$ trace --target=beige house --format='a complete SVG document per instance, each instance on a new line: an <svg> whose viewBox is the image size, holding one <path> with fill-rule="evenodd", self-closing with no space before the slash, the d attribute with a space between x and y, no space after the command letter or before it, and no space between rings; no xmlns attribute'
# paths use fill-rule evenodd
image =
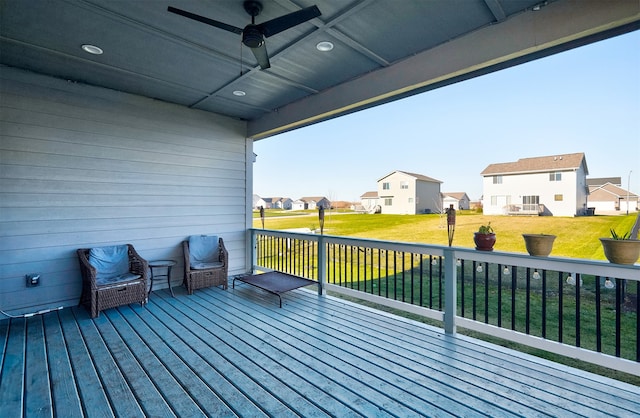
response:
<svg viewBox="0 0 640 418"><path fill-rule="evenodd" d="M442 202L440 189L441 181L419 174L405 172L396 170L378 180L378 201L381 208L381 213L388 214L406 214L439 213L442 211Z"/></svg>
<svg viewBox="0 0 640 418"><path fill-rule="evenodd" d="M510 214L568 216L583 215L587 213L587 198L589 191L587 186L586 177L588 170L584 153L573 153L539 157L523 158L513 162L491 164L482 171L483 181L483 212L488 215L497 215Z"/></svg>
<svg viewBox="0 0 640 418"><path fill-rule="evenodd" d="M611 183L606 179L600 179L604 181L601 185L598 179L589 179L589 191L588 204L589 208L593 208L594 212L599 214L627 212L634 212L638 210L638 195L624 189L620 186L618 177L618 184Z"/></svg>

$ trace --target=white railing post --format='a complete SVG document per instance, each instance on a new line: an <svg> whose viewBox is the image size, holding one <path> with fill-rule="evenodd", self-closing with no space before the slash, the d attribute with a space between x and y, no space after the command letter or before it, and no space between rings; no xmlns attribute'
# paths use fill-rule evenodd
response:
<svg viewBox="0 0 640 418"><path fill-rule="evenodd" d="M318 235L318 252L317 256L318 280L318 295L322 296L326 294L326 285L325 287L326 279L326 265L327 265L325 244L323 235Z"/></svg>
<svg viewBox="0 0 640 418"><path fill-rule="evenodd" d="M456 274L457 270L455 252L452 248L448 248L444 250L444 258L445 290L444 323L445 332L449 334L456 334L456 320L455 322L457 305Z"/></svg>

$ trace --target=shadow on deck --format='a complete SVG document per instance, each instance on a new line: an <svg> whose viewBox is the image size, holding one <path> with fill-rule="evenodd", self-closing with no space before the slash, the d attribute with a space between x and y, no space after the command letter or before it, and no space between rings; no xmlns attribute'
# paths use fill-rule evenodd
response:
<svg viewBox="0 0 640 418"><path fill-rule="evenodd" d="M83 308L66 309L36 317L0 321L0 401L3 416L17 417L41 415L76 416L279 416L542 416L633 416L640 408L640 388L550 362L466 337L445 335L443 330L306 290L287 292L280 309L274 296L250 286L240 285L235 290L203 289L190 296L178 288L174 299L166 290L153 293L147 306L133 305L105 311L93 321Z"/></svg>

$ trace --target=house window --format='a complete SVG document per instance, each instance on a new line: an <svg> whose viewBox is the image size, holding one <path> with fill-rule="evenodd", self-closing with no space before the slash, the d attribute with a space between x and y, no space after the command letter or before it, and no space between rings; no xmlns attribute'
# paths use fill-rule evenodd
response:
<svg viewBox="0 0 640 418"><path fill-rule="evenodd" d="M408 203L413 203L413 198L411 197L408 198Z"/></svg>
<svg viewBox="0 0 640 418"><path fill-rule="evenodd" d="M501 175L497 175L493 176L493 184L502 184L503 176Z"/></svg>
<svg viewBox="0 0 640 418"><path fill-rule="evenodd" d="M553 172L549 174L549 181L561 181L561 172Z"/></svg>
<svg viewBox="0 0 640 418"><path fill-rule="evenodd" d="M539 196L531 195L533 196L523 196L523 210L533 211L537 211L538 210L539 200Z"/></svg>
<svg viewBox="0 0 640 418"><path fill-rule="evenodd" d="M409 188L408 183L409 182L403 181L400 184L400 188L403 189L407 189Z"/></svg>
<svg viewBox="0 0 640 418"><path fill-rule="evenodd" d="M383 185L383 190L390 190L390 183L388 182L384 182Z"/></svg>
<svg viewBox="0 0 640 418"><path fill-rule="evenodd" d="M554 200L557 201L563 201L563 194L555 194L554 196Z"/></svg>
<svg viewBox="0 0 640 418"><path fill-rule="evenodd" d="M497 204L497 196L491 196L491 206L496 206Z"/></svg>
<svg viewBox="0 0 640 418"><path fill-rule="evenodd" d="M385 198L384 202L385 206L392 206L392 198Z"/></svg>

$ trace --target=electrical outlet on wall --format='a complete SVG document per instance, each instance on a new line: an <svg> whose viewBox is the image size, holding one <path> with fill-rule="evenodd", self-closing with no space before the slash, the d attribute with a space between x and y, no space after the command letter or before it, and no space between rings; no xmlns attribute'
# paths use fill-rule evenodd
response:
<svg viewBox="0 0 640 418"><path fill-rule="evenodd" d="M40 274L39 274L33 273L35 274L27 274L26 277L26 286L29 287L34 287L39 285L40 283Z"/></svg>

